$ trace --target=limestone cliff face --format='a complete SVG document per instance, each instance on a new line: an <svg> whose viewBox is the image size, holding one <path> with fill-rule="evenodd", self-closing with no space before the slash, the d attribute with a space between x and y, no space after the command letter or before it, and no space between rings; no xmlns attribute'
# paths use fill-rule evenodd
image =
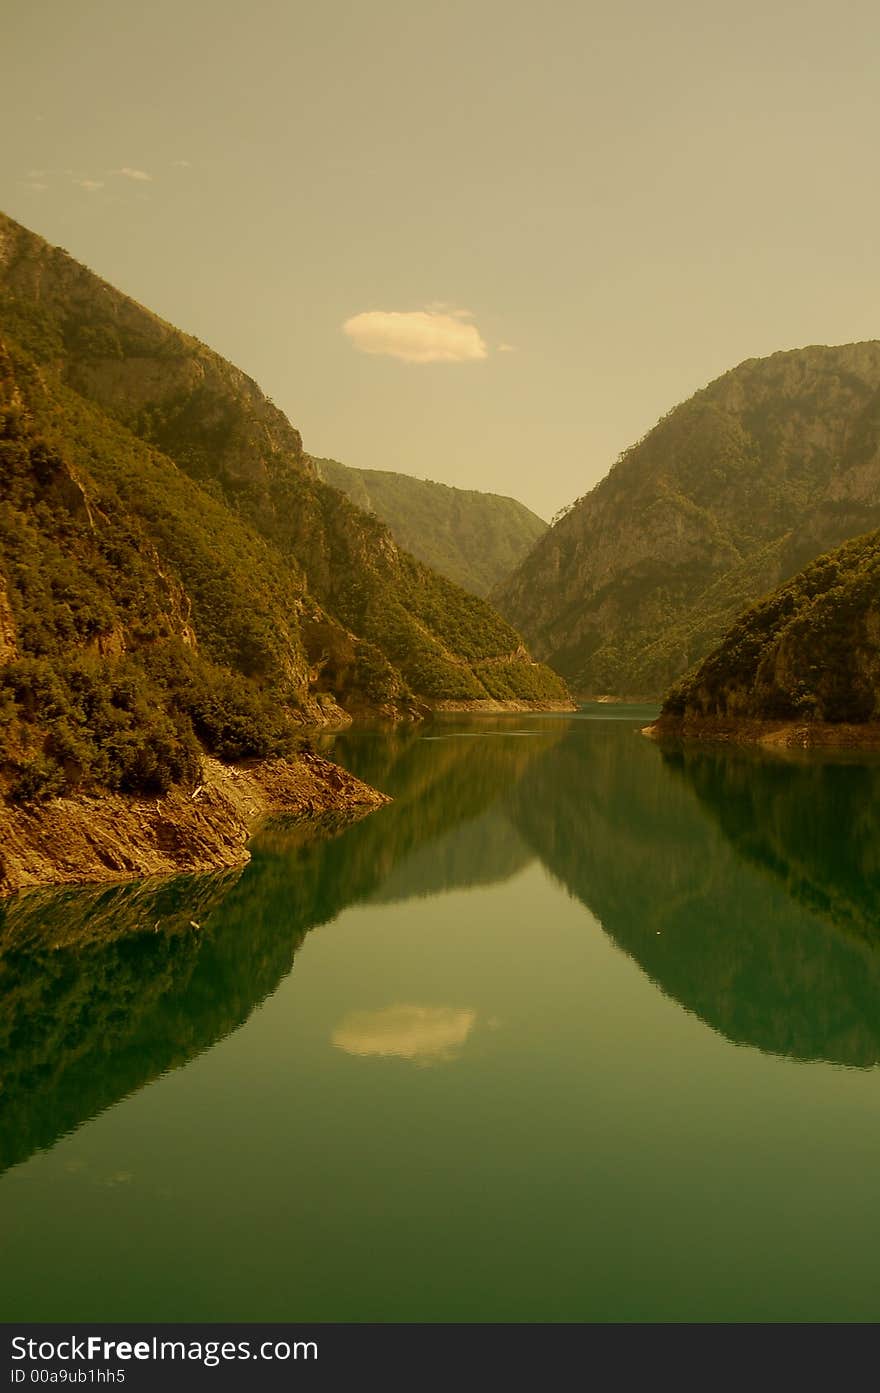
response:
<svg viewBox="0 0 880 1393"><path fill-rule="evenodd" d="M821 552L880 523L880 341L831 348L811 347L744 362L671 412L551 529L514 573L491 596L503 613L520 628L536 653L549 662L581 693L656 696L715 645L736 614Z"/></svg>

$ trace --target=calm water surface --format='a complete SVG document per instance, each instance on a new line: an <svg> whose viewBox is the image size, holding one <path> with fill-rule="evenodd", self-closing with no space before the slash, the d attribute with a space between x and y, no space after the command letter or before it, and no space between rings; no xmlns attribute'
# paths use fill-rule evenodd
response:
<svg viewBox="0 0 880 1393"><path fill-rule="evenodd" d="M335 756L396 798L387 808L347 828L268 827L243 873L21 897L7 905L0 933L0 1319L598 1320L876 1320L880 1315L880 950L880 763L658 748L637 733L649 710L592 707L577 717L521 717L338 738Z"/></svg>

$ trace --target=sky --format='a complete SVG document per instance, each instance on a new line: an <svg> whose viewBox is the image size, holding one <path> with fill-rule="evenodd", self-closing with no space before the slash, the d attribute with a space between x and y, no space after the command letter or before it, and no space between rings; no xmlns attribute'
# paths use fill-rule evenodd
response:
<svg viewBox="0 0 880 1393"><path fill-rule="evenodd" d="M543 0L362 1L118 0L5 0L0 66L0 120L0 208L246 370L291 417L311 454L516 496L546 518L588 490L662 414L741 360L812 343L840 343L880 337L880 181L877 177L880 8L875 1L685 0Z"/></svg>

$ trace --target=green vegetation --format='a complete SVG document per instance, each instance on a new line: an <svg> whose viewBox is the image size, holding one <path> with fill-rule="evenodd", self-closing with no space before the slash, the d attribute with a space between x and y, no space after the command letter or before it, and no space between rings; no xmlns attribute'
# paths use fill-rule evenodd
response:
<svg viewBox="0 0 880 1393"><path fill-rule="evenodd" d="M151 515L150 471L136 472L137 450L112 456L127 488L141 484L142 517L127 509L118 492L96 484L110 456L102 453L100 433L91 436L93 476L75 470L54 444L39 434L24 401L35 383L27 368L7 354L0 361L0 543L5 581L3 596L13 634L0 675L0 715L6 752L6 783L10 797L27 802L83 784L127 791L159 792L196 776L199 742L222 758L259 756L291 749L291 728L279 713L279 703L295 694L279 680L277 664L268 683L248 679L270 665L270 651L256 642L259 591L255 588L253 612L246 611L230 575L231 599L224 614L188 601L181 585L164 572L142 519ZM189 615L204 610L204 648L192 647ZM174 471L168 471L163 507L172 509ZM207 574L210 559L206 539L202 564ZM199 520L190 533L190 543L199 540Z"/></svg>
<svg viewBox="0 0 880 1393"><path fill-rule="evenodd" d="M399 550L384 526L319 479L293 427L242 372L103 283L65 255L0 215L5 259L0 267L0 716L4 751L0 784L6 796L26 803L81 786L153 794L196 777L201 747L224 759L259 757L293 750L305 726L347 710L407 714L417 703L482 698L500 689L495 665L505 664L504 691L539 701L566 697L557 676L528 660L518 635L492 608Z"/></svg>
<svg viewBox="0 0 880 1393"><path fill-rule="evenodd" d="M775 593L743 613L709 656L671 690L663 707L664 715L819 720L833 723L870 721L880 717L880 532L873 532L817 559Z"/></svg>
<svg viewBox="0 0 880 1393"><path fill-rule="evenodd" d="M543 658L582 693L656 697L715 645L739 612L825 551L880 524L880 342L830 348L812 347L743 363L670 412L643 440L624 453L605 479L566 511L492 598Z"/></svg>
<svg viewBox="0 0 880 1393"><path fill-rule="evenodd" d="M391 471L356 469L326 458L313 460L322 479L345 493L358 507L375 513L388 527L398 544L411 554L468 591L484 596L510 573L547 529L546 523L518 501L508 497L457 488Z"/></svg>

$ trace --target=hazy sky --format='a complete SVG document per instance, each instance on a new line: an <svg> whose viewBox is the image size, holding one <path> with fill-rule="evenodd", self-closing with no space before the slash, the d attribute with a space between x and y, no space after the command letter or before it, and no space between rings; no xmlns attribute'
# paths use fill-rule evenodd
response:
<svg viewBox="0 0 880 1393"><path fill-rule="evenodd" d="M671 0L517 4L510 0L367 0L363 3L215 0L4 0L0 92L4 140L0 163L0 206L124 290L239 363L287 411L313 454L516 495L547 517L601 477L619 453L676 402L746 357L811 343L837 343L880 336L880 182L877 177L880 8L875 1Z"/></svg>

